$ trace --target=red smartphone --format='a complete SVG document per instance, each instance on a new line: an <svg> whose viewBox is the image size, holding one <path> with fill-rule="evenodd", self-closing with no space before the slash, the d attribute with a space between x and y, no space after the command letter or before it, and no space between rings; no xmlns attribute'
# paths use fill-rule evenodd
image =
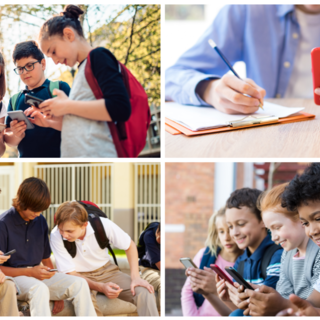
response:
<svg viewBox="0 0 320 320"><path fill-rule="evenodd" d="M313 86L313 90L317 89L315 88L320 88L320 47L319 47L312 49L311 54L312 70ZM320 95L318 95L314 93L314 100L315 104L320 105Z"/></svg>
<svg viewBox="0 0 320 320"><path fill-rule="evenodd" d="M215 264L211 264L210 267L220 278L228 282L234 286L234 283L233 282L221 268Z"/></svg>

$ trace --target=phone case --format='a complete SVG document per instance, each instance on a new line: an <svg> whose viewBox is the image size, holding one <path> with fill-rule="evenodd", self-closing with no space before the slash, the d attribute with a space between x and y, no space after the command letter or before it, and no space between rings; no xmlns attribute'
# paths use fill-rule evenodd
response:
<svg viewBox="0 0 320 320"><path fill-rule="evenodd" d="M220 267L214 264L211 264L210 267L221 279L223 279L233 285L235 284L231 281L231 280Z"/></svg>
<svg viewBox="0 0 320 320"><path fill-rule="evenodd" d="M243 285L246 289L255 290L251 286L236 270L231 267L225 267L225 269L236 281L237 282L241 285Z"/></svg>
<svg viewBox="0 0 320 320"><path fill-rule="evenodd" d="M13 111L7 112L8 115L12 120L25 121L27 125L27 129L33 129L34 127L34 126L29 120L22 110L17 110L19 111Z"/></svg>
<svg viewBox="0 0 320 320"><path fill-rule="evenodd" d="M313 85L313 90L317 89L315 88L320 88L320 48L318 47L319 48L314 48L311 52L312 71ZM320 105L320 95L318 95L314 93L314 100L315 104Z"/></svg>
<svg viewBox="0 0 320 320"><path fill-rule="evenodd" d="M34 107L39 108L39 106L43 100L41 99L39 99L35 97L29 96L31 95L26 94L25 97L25 103L30 105L31 106L36 106Z"/></svg>

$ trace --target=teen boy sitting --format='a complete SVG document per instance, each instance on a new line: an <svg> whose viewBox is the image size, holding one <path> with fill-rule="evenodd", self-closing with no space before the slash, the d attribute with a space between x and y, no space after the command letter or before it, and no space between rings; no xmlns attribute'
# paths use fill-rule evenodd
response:
<svg viewBox="0 0 320 320"><path fill-rule="evenodd" d="M33 112L34 120L29 120L35 124L35 128L26 130L26 123L22 121L13 120L8 116L5 123L12 129L5 133L4 140L9 146L18 147L19 157L60 157L61 132L61 125L58 125L56 121L52 120L46 120L44 116L39 112ZM7 111L23 110L28 117L31 113L30 105L28 105L24 102L25 92L43 100L52 98L49 88L50 82L45 76L44 72L46 67L46 61L43 54L38 47L35 41L27 41L16 44L13 53L13 61L16 66L14 70L26 87L18 97L13 107L13 97L10 99ZM59 84L60 90L63 90L69 96L70 88L67 83L60 81Z"/></svg>
<svg viewBox="0 0 320 320"><path fill-rule="evenodd" d="M239 248L245 250L243 254L236 260L234 267L252 287L257 288L263 284L275 288L277 282L279 278L282 249L275 248L276 251L272 254L266 270L262 270L262 263L264 255L269 251L274 244L267 232L261 217L261 213L256 204L261 191L256 189L242 188L233 192L230 196L226 204L226 220L229 227L231 236L237 244ZM216 277L217 294L211 293L204 293L205 298L212 304L221 315L242 316L243 310L238 309L238 305L243 301L238 297L243 290L237 283L236 287ZM224 306L219 299L219 297L224 302ZM265 277L262 275L266 273Z"/></svg>
<svg viewBox="0 0 320 320"><path fill-rule="evenodd" d="M87 281L92 292L91 296L98 316L104 316L97 305L96 298L97 293L100 292L104 294L110 299L118 298L133 303L137 306L137 311L140 316L158 316L153 287L146 281L141 279L139 273L137 248L135 244L126 233L115 224L107 218L99 217L110 243L117 248L125 250L131 270L131 277L121 272L118 267L110 262L110 257L108 254L108 249L101 249L98 243L92 226L88 221L88 214L86 210L82 205L75 201L64 202L58 209L55 215L56 227L52 230L50 240L52 249L55 257L58 270L63 273L77 276L83 278ZM75 242L76 252L73 259L63 244L64 239L70 242Z"/></svg>
<svg viewBox="0 0 320 320"><path fill-rule="evenodd" d="M51 252L48 235L48 228L47 223L41 212L49 207L51 201L49 191L46 185L42 180L32 177L23 181L18 190L17 196L13 200L13 207L1 215L0 222L0 249L5 252L16 249L16 253L0 267L3 273L14 278L21 291L17 298L19 300L23 300L29 303L31 316L51 316L49 301L51 300L55 301L53 313L58 313L64 308L63 300L67 299L72 301L76 316L96 316L96 314L90 298L90 292L87 283L83 279L59 273L48 271L54 268L50 258Z"/></svg>
<svg viewBox="0 0 320 320"><path fill-rule="evenodd" d="M161 287L161 279L160 275L161 267L161 260L160 243L161 239L160 224L159 222L153 222L146 230L142 232L139 239L138 250L140 259L139 261L141 276L141 278L147 281L151 284L156 292L158 292L157 303L158 309L160 309Z"/></svg>
<svg viewBox="0 0 320 320"><path fill-rule="evenodd" d="M292 211L297 210L301 221L305 229L306 234L320 247L320 163L312 163L301 176L296 175L294 179L290 182L283 195L283 206ZM320 316L320 277L313 287L314 289L307 300L303 300L296 296L291 294L290 299L295 306L295 308L291 308L280 315L292 315L296 312L304 316Z"/></svg>

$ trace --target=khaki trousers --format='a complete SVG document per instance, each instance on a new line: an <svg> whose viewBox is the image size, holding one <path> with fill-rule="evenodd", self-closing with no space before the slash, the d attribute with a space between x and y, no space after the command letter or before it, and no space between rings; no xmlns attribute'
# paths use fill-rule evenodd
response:
<svg viewBox="0 0 320 320"><path fill-rule="evenodd" d="M160 270L156 270L154 269L141 266L139 267L141 274L141 278L145 280L154 287L155 292L158 292L157 299L157 305L159 311L161 308L161 302L160 304L161 298L161 283Z"/></svg>
<svg viewBox="0 0 320 320"><path fill-rule="evenodd" d="M150 293L146 288L142 287L135 287L135 295L133 297L130 289L131 281L131 277L128 275L120 271L117 265L112 264L109 262L101 268L91 272L79 272L80 274L89 279L96 282L101 282L103 283L112 282L120 286L123 291L119 294L118 298L125 301L133 303L137 308L137 312L139 316L159 316L154 295ZM98 308L96 299L97 291L91 290L92 301L98 316L103 316L102 312Z"/></svg>
<svg viewBox="0 0 320 320"><path fill-rule="evenodd" d="M5 280L5 282L1 284L0 285L0 316L19 316L19 313L17 303L16 287L14 282L10 280Z"/></svg>
<svg viewBox="0 0 320 320"><path fill-rule="evenodd" d="M72 301L76 316L97 316L92 303L91 303L89 287L86 280L79 277L60 273L56 273L52 278L41 281L33 277L19 276L14 278L21 291L21 294L17 296L18 300L26 301L29 303L31 316L51 316L50 303L49 305L50 300L56 301L59 300L67 300Z"/></svg>

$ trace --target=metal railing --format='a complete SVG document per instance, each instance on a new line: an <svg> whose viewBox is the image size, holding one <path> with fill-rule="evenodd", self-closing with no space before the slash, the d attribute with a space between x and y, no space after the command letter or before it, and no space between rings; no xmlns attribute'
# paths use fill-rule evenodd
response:
<svg viewBox="0 0 320 320"><path fill-rule="evenodd" d="M57 164L53 165L36 165L34 168L34 176L40 178L46 182L50 191L51 197L51 205L43 214L46 218L50 231L54 226L54 213L62 202L74 200L85 200L94 202L104 211L109 219L113 221L112 198L112 188L113 164Z"/></svg>
<svg viewBox="0 0 320 320"><path fill-rule="evenodd" d="M161 163L135 163L134 177L135 183L135 208L134 206L135 214L134 241L137 243L140 234L145 228L148 224L154 221L160 221L161 211Z"/></svg>

